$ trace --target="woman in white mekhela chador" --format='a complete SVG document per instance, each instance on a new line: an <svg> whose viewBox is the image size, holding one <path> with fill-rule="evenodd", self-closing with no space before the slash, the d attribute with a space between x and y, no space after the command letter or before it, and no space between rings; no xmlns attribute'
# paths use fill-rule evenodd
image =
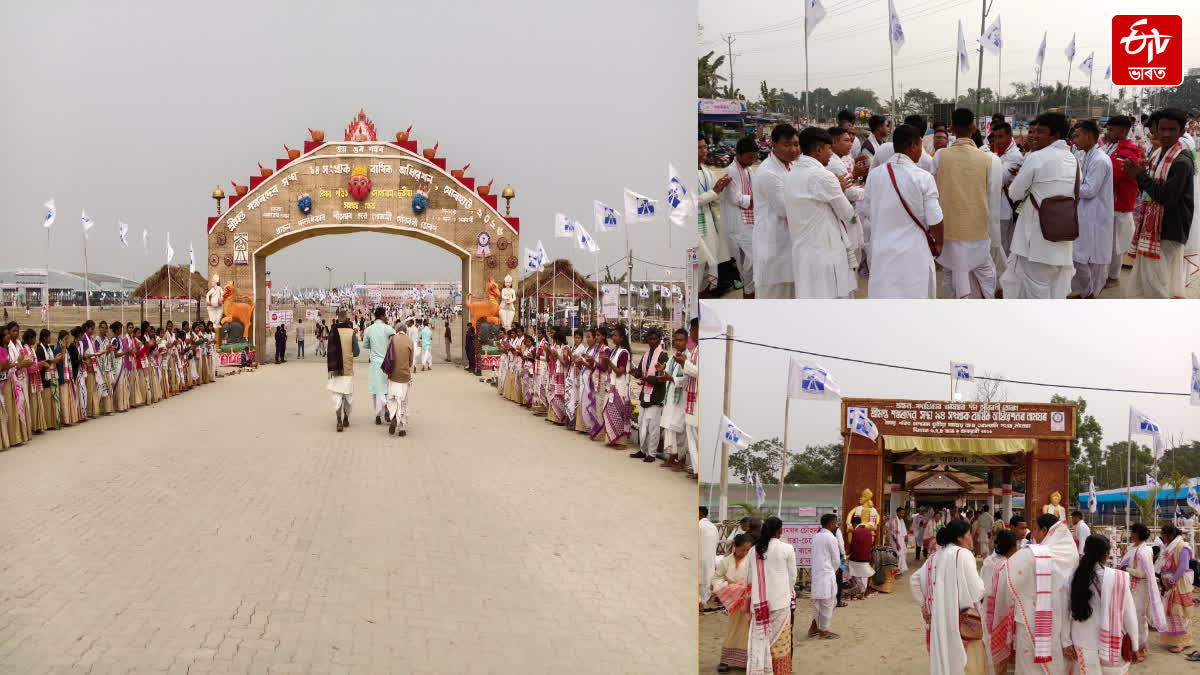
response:
<svg viewBox="0 0 1200 675"><path fill-rule="evenodd" d="M770 675L774 673L791 673L792 636L791 609L797 575L794 546L780 538L783 525L780 518L772 516L766 519L759 539L749 555L751 561L746 573L750 581L750 622L746 671L747 675Z"/></svg>
<svg viewBox="0 0 1200 675"><path fill-rule="evenodd" d="M1164 607L1155 575L1152 546L1148 542L1150 534L1149 529L1142 523L1134 523L1130 528L1130 539L1132 544L1117 567L1128 572L1131 578L1130 583L1136 615L1138 620L1138 629L1135 642L1141 645L1135 663L1144 660L1149 638L1149 628L1152 624L1158 632L1163 630L1166 623Z"/></svg>
<svg viewBox="0 0 1200 675"><path fill-rule="evenodd" d="M1137 616L1130 588L1130 576L1126 572L1104 566L1110 551L1110 543L1107 538L1093 534L1085 540L1083 554L1069 584L1058 592L1068 595L1069 619L1062 622L1061 640L1066 658L1074 661L1075 672L1090 675L1123 675L1128 672L1130 662L1124 660L1121 651L1122 637L1129 635L1134 652L1139 649Z"/></svg>
<svg viewBox="0 0 1200 675"><path fill-rule="evenodd" d="M1066 596L1051 591L1065 587L1078 563L1079 555L1068 524L1057 520L1051 514L1040 514L1033 535L1035 542L1021 549L1010 558L996 598L996 613L1001 616L1012 610L1014 618L1016 673L1044 673L1048 675L1065 675L1070 671L1065 661L1060 638L1062 622L1069 619Z"/></svg>
<svg viewBox="0 0 1200 675"><path fill-rule="evenodd" d="M1002 675L1006 675L1012 665L1013 653L1014 622L1012 609L1002 615L996 613L996 597L998 588L1005 576L1008 560L1018 551L1018 542L1015 534L1012 530L1002 529L997 532L992 545L992 553L985 558L982 564L980 574L985 586L984 609L982 616L988 635L988 647L990 661L994 670Z"/></svg>
<svg viewBox="0 0 1200 675"><path fill-rule="evenodd" d="M985 629L983 640L963 640L959 630L960 610L974 608L983 616L981 602L985 593L984 582L976 570L974 556L970 549L969 523L953 518L938 533L938 551L910 578L910 587L914 597L920 605L926 633L931 675L956 675L961 674L982 675L991 671L985 648L987 634Z"/></svg>
<svg viewBox="0 0 1200 675"><path fill-rule="evenodd" d="M791 259L795 298L811 298L826 299L847 298L857 288L857 281L849 263L851 244L844 224L854 217L853 207L845 197L839 178L824 167L832 150L817 137L801 133L802 153L784 179L784 200L791 245Z"/></svg>
<svg viewBox="0 0 1200 675"><path fill-rule="evenodd" d="M925 236L907 212L891 182L888 167L892 169L904 202L926 229L942 224L943 218L934 177L916 165L908 154L899 151L881 168L868 174L864 207L869 216L870 230L868 298L932 299L936 297L936 271L933 257ZM913 142L911 146L919 149L919 143Z"/></svg>

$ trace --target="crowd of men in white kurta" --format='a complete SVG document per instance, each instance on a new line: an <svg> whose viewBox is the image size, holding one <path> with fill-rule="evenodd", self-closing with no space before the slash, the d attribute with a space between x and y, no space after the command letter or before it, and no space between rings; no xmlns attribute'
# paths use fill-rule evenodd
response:
<svg viewBox="0 0 1200 675"><path fill-rule="evenodd" d="M1028 134L1017 140L1002 116L993 117L985 143L972 111L961 107L929 136L924 116L910 116L892 131L885 117L871 116L865 140L854 135L854 116L842 110L834 128L777 126L771 132L772 151L758 167L758 142L742 138L724 176L715 179L704 163L708 142L699 138L701 222L718 224L701 232L705 262L734 260L746 298L847 298L859 291L858 275L867 276L868 298L1094 298L1119 285L1123 256L1134 256L1132 272L1117 296L1156 298L1183 297L1189 275L1185 255L1200 253L1200 236L1192 226L1196 185L1194 125L1183 111L1168 108L1137 120L1122 115L1109 119L1103 129L1092 119L1073 123L1060 113L1043 113L1030 123ZM940 293L936 282L939 265L943 273Z"/></svg>

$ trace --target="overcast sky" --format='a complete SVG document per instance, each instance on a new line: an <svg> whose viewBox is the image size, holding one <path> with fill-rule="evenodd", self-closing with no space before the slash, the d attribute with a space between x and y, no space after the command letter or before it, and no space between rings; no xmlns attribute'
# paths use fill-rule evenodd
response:
<svg viewBox="0 0 1200 675"><path fill-rule="evenodd" d="M1191 351L1200 352L1200 313L1191 301L1023 301L870 301L864 305L842 301L755 301L703 301L700 316L712 309L722 322L733 324L736 338L836 356L946 371L950 360L972 363L980 374L1032 382L1186 393L1189 387ZM782 437L788 356L785 352L742 344L734 344L731 420L755 440ZM1088 412L1102 425L1104 446L1126 439L1129 405L1155 417L1171 433L1182 433L1187 440L1200 440L1200 407L1190 406L1188 397L1114 393L1006 384L1008 402L1048 402L1053 394L1086 398ZM813 357L835 376L845 397L948 400L949 376L915 373ZM702 340L714 334L702 330L700 480L719 479L719 467L714 473L714 444L721 416L724 381L724 341ZM791 406L788 445L792 451L840 441L840 408L838 402L797 402ZM960 386L965 401L973 398L974 386ZM1148 436L1138 440L1149 446Z"/></svg>
<svg viewBox="0 0 1200 675"><path fill-rule="evenodd" d="M1200 12L1180 12L1184 5L1174 0L1149 0L1134 4L1109 0L1050 2L1042 0L994 0L987 22L1000 15L1004 47L1001 55L1004 95L1011 95L1010 81L1033 81L1035 57L1044 31L1048 31L1043 83L1066 82L1068 65L1064 51L1073 33L1077 33L1075 66L1095 50L1093 87L1099 92L1109 89L1102 77L1110 62L1112 15L1137 10L1152 14L1183 14L1185 67L1200 66L1200 52L1188 43L1200 36ZM698 56L713 50L725 55L724 34L734 34L734 83L748 99L757 100L761 79L770 86L793 92L804 91L803 1L795 0L762 0L751 3L733 3L716 0L699 0L699 21L703 28L698 47ZM826 87L833 91L859 86L873 89L882 101L890 95L887 0L822 0L827 17L815 27L808 52L810 88ZM906 41L895 60L896 92L917 87L950 99L954 94L958 20L962 21L971 67L969 74L960 75L960 93L977 83L981 4L979 0L894 0ZM985 51L982 86L997 89L997 58ZM1073 85L1085 84L1086 77L1075 67L1070 78ZM728 62L720 72L728 78Z"/></svg>
<svg viewBox="0 0 1200 675"><path fill-rule="evenodd" d="M591 228L593 199L620 208L624 186L658 199L665 196L669 160L690 180L694 157L695 1L574 3L537 0L488 4L461 0L429 3L375 2L75 2L5 3L0 24L0 141L6 155L4 180L0 182L0 267L42 266L46 257L41 204L53 195L59 209L49 258L52 268L82 269L81 208L96 222L88 249L90 270L143 276L164 262L165 236L169 230L178 263L186 264L189 239L206 274L206 217L216 213L210 193L218 183L226 192L284 154L283 144L301 148L309 127L325 129L327 139L337 140L361 106L374 121L382 141L411 124L422 147L438 142L450 169L471 163L470 173L499 192L509 182L514 188L513 215L521 217L521 244L531 247L540 237L552 257L567 255L590 275L594 260L552 236L554 213L563 210ZM460 279L460 264L450 253L410 238L374 233L309 239L269 259L276 284L325 283L324 264L335 266L335 283L379 279ZM630 233L635 255L657 263L683 266L686 230L695 241L695 227L674 230L670 249L664 218ZM598 233L600 265L624 256L624 234ZM119 249L116 219L131 224L131 249ZM634 276L663 278L662 269L639 265ZM141 228L151 230L150 257L141 251Z"/></svg>

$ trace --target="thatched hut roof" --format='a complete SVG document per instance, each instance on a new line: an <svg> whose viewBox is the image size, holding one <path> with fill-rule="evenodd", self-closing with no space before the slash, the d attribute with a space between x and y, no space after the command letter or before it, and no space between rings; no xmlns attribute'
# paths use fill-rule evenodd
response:
<svg viewBox="0 0 1200 675"><path fill-rule="evenodd" d="M168 282L168 265L163 265L161 268L146 278L132 293L134 297L150 299L184 299L189 297L189 287L188 283L189 269L188 265L171 265L169 283ZM190 295L191 299L203 301L208 289L208 281L198 272L191 273Z"/></svg>
<svg viewBox="0 0 1200 675"><path fill-rule="evenodd" d="M556 259L539 274L530 274L520 281L518 288L521 297L532 297L536 289L540 297L545 298L557 297L562 298L572 297L595 298L597 286L576 271L568 259Z"/></svg>

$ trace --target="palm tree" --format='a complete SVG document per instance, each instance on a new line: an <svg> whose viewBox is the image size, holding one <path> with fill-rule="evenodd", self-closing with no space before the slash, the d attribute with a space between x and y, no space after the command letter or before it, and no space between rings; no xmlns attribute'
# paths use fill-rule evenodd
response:
<svg viewBox="0 0 1200 675"><path fill-rule="evenodd" d="M763 107L765 112L774 112L780 103L779 91L774 88L768 88L765 79L760 84L760 95Z"/></svg>
<svg viewBox="0 0 1200 675"><path fill-rule="evenodd" d="M1129 495L1130 500L1137 506L1139 513L1144 521L1147 515L1151 516L1152 522L1152 526L1156 527L1156 504L1158 496L1161 490L1158 488L1148 489L1144 497L1131 493Z"/></svg>
<svg viewBox="0 0 1200 675"><path fill-rule="evenodd" d="M698 59L698 92L700 98L714 98L718 96L719 83L727 79L716 72L724 63L726 57L722 55L713 59L716 51L711 51Z"/></svg>

